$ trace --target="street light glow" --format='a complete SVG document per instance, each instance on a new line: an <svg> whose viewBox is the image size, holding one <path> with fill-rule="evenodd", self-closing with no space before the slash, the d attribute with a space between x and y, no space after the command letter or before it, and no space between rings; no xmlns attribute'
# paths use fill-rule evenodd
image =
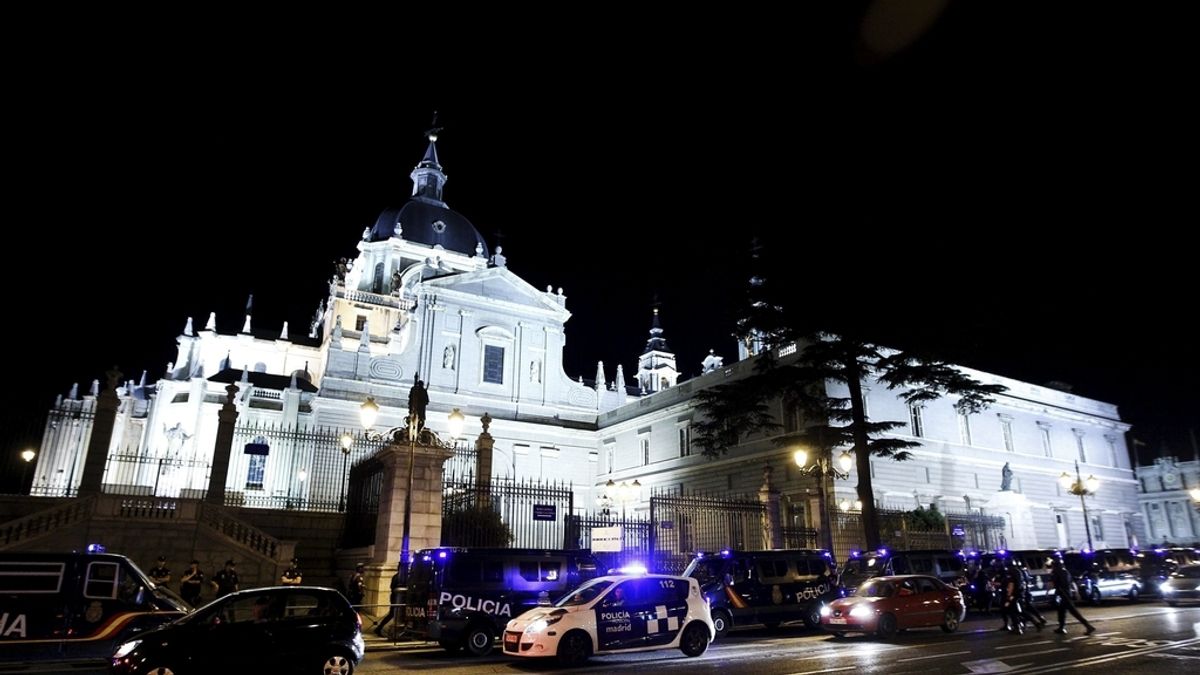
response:
<svg viewBox="0 0 1200 675"><path fill-rule="evenodd" d="M807 465L807 451L803 449L798 449L793 453L794 461L798 467L803 468Z"/></svg>
<svg viewBox="0 0 1200 675"><path fill-rule="evenodd" d="M839 457L839 465L844 473L849 473L850 470L853 464L853 458L848 451L844 451Z"/></svg>
<svg viewBox="0 0 1200 675"><path fill-rule="evenodd" d="M448 427L451 438L458 439L462 434L465 424L465 417L459 408L454 408L448 416Z"/></svg>
<svg viewBox="0 0 1200 675"><path fill-rule="evenodd" d="M379 410L379 405L374 401L373 397L368 397L366 401L360 406L360 419L364 427L369 430L373 427L377 418Z"/></svg>
<svg viewBox="0 0 1200 675"><path fill-rule="evenodd" d="M36 452L31 449L26 449L20 455L23 460L27 463L31 462L36 456Z"/></svg>

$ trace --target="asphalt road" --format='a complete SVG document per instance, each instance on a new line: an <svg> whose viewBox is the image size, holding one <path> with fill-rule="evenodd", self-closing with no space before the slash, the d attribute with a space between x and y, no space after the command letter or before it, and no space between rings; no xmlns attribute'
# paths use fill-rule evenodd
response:
<svg viewBox="0 0 1200 675"><path fill-rule="evenodd" d="M595 673L652 669L657 672L775 675L810 675L845 672L901 674L1048 673L1068 669L1105 674L1142 672L1159 674L1200 672L1200 607L1171 609L1154 600L1140 603L1108 602L1101 608L1084 607L1080 609L1097 627L1096 634L1084 636L1082 627L1069 619L1067 635L1055 635L1053 609L1046 613L1051 622L1045 631L1016 636L998 630L999 618L970 616L956 634L946 635L936 628L907 631L890 642L855 635L840 640L796 626L785 626L773 632L757 629L737 631L714 643L703 656L689 659L676 650L596 657L580 668L561 670L552 660L518 659L495 652L485 659L449 654L435 647L389 649L375 641L357 672L363 675L394 673L398 669L416 669L448 675L460 673Z"/></svg>

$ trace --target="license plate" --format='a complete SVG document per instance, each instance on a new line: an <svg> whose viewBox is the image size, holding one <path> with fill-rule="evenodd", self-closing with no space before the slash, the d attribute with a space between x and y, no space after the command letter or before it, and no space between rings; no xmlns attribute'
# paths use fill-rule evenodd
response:
<svg viewBox="0 0 1200 675"><path fill-rule="evenodd" d="M505 644L516 644L518 641L518 635L505 635Z"/></svg>
<svg viewBox="0 0 1200 675"><path fill-rule="evenodd" d="M830 621L831 624L847 624L847 618L831 618Z"/></svg>

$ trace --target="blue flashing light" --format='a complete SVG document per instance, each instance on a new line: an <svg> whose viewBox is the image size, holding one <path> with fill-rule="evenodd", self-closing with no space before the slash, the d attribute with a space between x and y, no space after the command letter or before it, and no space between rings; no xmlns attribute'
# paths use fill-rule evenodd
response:
<svg viewBox="0 0 1200 675"><path fill-rule="evenodd" d="M440 559L444 559L448 556L446 551L439 551L438 554L438 558Z"/></svg>
<svg viewBox="0 0 1200 675"><path fill-rule="evenodd" d="M885 548L882 548L878 549L878 554L882 556L886 556L888 554L888 550Z"/></svg>
<svg viewBox="0 0 1200 675"><path fill-rule="evenodd" d="M832 559L832 554L830 553L832 552L826 551L823 553L824 557Z"/></svg>
<svg viewBox="0 0 1200 675"><path fill-rule="evenodd" d="M1166 549L1162 548L1155 548L1154 551L1156 553L1162 553L1166 551Z"/></svg>
<svg viewBox="0 0 1200 675"><path fill-rule="evenodd" d="M721 551L721 555L727 557L731 555L731 551L728 549L724 549Z"/></svg>
<svg viewBox="0 0 1200 675"><path fill-rule="evenodd" d="M998 549L996 553L1000 556L1006 556L1008 552L1006 549Z"/></svg>
<svg viewBox="0 0 1200 675"><path fill-rule="evenodd" d="M850 553L850 557L853 558L857 558L859 557L861 552L858 550L851 550Z"/></svg>
<svg viewBox="0 0 1200 675"><path fill-rule="evenodd" d="M106 553L106 547L101 544L88 544L86 548L86 553Z"/></svg>
<svg viewBox="0 0 1200 675"><path fill-rule="evenodd" d="M647 574L648 570L644 565L638 564L632 564L624 566L617 569L617 573L625 575L642 575Z"/></svg>

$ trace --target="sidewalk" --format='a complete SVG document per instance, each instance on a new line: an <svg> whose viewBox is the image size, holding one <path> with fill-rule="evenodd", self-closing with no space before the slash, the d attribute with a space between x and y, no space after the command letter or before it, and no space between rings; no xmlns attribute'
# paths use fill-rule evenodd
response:
<svg viewBox="0 0 1200 675"><path fill-rule="evenodd" d="M404 638L394 641L389 638L378 637L375 633L364 626L363 636L366 652L398 651L405 650L412 650L424 648L439 648L436 642L431 642L412 640Z"/></svg>

